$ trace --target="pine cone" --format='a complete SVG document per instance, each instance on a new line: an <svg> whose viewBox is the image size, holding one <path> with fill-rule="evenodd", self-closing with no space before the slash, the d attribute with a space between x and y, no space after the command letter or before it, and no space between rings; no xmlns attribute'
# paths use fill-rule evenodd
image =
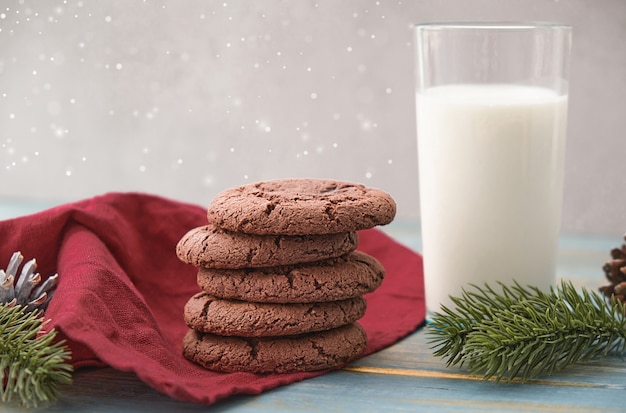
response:
<svg viewBox="0 0 626 413"><path fill-rule="evenodd" d="M622 302L626 304L626 244L622 244L621 248L613 248L610 253L612 259L606 263L603 267L606 277L609 281L610 285L601 287L600 290L605 296L609 297L614 296ZM626 234L624 238L626 241Z"/></svg>
<svg viewBox="0 0 626 413"><path fill-rule="evenodd" d="M6 270L0 269L0 304L20 305L25 307L26 312L34 311L43 312L51 299L58 281L58 274L50 275L43 283L40 274L35 272L37 267L36 260L33 259L25 263L19 276L17 276L18 269L24 258L20 252L15 252L12 256Z"/></svg>

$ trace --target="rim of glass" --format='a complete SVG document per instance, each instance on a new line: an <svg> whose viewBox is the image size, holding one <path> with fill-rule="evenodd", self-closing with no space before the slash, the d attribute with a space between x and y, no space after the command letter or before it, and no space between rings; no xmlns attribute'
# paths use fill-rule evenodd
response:
<svg viewBox="0 0 626 413"><path fill-rule="evenodd" d="M556 22L522 21L469 21L465 22L461 21L452 21L448 22L427 22L415 24L414 27L418 29L437 30L460 29L506 30L549 29L562 29L569 30L572 26L567 24Z"/></svg>

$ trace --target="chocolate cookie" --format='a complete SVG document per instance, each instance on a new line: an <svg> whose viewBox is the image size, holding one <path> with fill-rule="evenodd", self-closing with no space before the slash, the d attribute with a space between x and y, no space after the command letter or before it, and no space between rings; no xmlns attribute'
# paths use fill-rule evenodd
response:
<svg viewBox="0 0 626 413"><path fill-rule="evenodd" d="M177 245L176 252L181 261L200 267L215 268L248 268L284 265L299 263L311 262L340 256L355 250L358 244L358 237L356 232L351 232L323 235L258 235L239 233L223 230L211 225L193 228L183 236Z"/></svg>
<svg viewBox="0 0 626 413"><path fill-rule="evenodd" d="M342 300L357 297L373 291L381 284L385 274L384 267L374 258L358 250L340 257L306 264L252 269L239 269L233 270L200 268L197 279L199 286L206 292L217 297L255 302L276 303L307 303Z"/></svg>
<svg viewBox="0 0 626 413"><path fill-rule="evenodd" d="M362 327L357 322L331 330L293 336L252 338L238 337L228 337L189 330L183 340L183 354L185 358L208 369L223 372L282 373L320 370L340 367L357 358L366 349L367 337Z"/></svg>
<svg viewBox="0 0 626 413"><path fill-rule="evenodd" d="M210 204L207 211L208 220L216 226L230 231L264 235L271 234L301 235L306 234L326 234L356 231L390 223L394 218L396 211L396 204L390 195L380 190L353 183L330 180L310 179L285 179L254 183L226 190L217 195Z"/></svg>
<svg viewBox="0 0 626 413"><path fill-rule="evenodd" d="M274 303L257 303L235 300L218 299L206 293L201 292L193 296L187 303L184 310L185 321L189 327L197 331L206 332L226 336L238 336L253 337L293 335L331 329L354 322L364 315L366 307L366 302L361 296L346 300L318 303L278 304Z"/></svg>

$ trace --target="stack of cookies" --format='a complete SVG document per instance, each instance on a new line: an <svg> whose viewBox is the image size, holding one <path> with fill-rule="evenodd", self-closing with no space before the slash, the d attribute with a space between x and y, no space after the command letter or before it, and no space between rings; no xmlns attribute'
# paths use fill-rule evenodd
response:
<svg viewBox="0 0 626 413"><path fill-rule="evenodd" d="M286 179L256 183L226 190L215 197L207 209L208 224L191 230L177 244L177 255L183 262L199 267L197 281L202 291L192 297L185 306L184 319L190 328L183 341L183 353L186 358L211 370L226 372L243 371L258 373L277 373L318 370L339 367L357 358L366 348L367 338L363 329L356 321L365 314L366 304L363 295L374 291L383 281L384 269L375 258L356 250L358 243L357 231L389 223L395 217L396 205L390 195L379 190L352 183L329 180L303 179Z"/></svg>

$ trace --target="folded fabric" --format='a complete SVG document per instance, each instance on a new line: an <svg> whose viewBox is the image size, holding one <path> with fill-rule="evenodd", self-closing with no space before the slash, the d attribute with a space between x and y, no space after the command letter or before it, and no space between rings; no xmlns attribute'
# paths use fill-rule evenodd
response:
<svg viewBox="0 0 626 413"><path fill-rule="evenodd" d="M265 390L319 375L326 372L259 375L241 372L225 374L206 370L184 359L181 350L182 338L188 329L183 320L183 306L199 288L196 281L197 269L178 260L174 249L178 241L189 229L208 223L205 208L150 195L135 193L111 193L102 196L56 207L42 212L0 222L0 267L7 262L14 251L21 251L26 259L36 258L41 276L59 273L59 286L44 315L51 320L49 325L57 329L60 337L66 339L72 351L72 362L75 367L107 365L123 371L131 371L155 389L177 399L208 404L235 394L257 394ZM387 275L380 288L366 297L368 305L365 316L360 320L368 335L367 355L391 345L420 326L425 316L421 257L395 241L378 229L360 231L359 249L377 258L386 269Z"/></svg>

